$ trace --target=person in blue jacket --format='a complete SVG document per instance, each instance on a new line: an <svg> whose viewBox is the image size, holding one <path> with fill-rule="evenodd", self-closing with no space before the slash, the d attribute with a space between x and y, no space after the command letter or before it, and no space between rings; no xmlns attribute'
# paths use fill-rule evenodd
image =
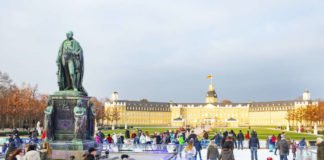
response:
<svg viewBox="0 0 324 160"><path fill-rule="evenodd" d="M198 139L197 137L194 142L194 145L196 150L195 159L197 159L197 154L199 153L200 160L202 160L201 153L202 147L201 143Z"/></svg>
<svg viewBox="0 0 324 160"><path fill-rule="evenodd" d="M258 160L257 151L259 148L260 150L260 145L259 140L257 136L258 135L254 133L253 135L252 133L252 136L249 141L249 147L251 151L251 160Z"/></svg>

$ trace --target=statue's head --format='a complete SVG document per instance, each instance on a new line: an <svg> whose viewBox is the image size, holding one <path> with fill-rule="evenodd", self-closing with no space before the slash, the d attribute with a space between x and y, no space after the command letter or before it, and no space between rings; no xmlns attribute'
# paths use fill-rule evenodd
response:
<svg viewBox="0 0 324 160"><path fill-rule="evenodd" d="M70 31L66 33L67 39L71 40L72 38L73 40L73 33L74 32Z"/></svg>

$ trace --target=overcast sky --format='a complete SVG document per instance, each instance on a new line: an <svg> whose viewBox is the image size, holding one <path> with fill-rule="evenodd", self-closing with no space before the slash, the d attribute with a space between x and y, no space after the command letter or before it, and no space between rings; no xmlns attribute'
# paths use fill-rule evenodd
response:
<svg viewBox="0 0 324 160"><path fill-rule="evenodd" d="M12 0L8 1L0 0L0 70L8 73L17 84L27 82L33 85L38 84L40 92L50 94L57 90L56 67L55 62L59 46L65 38L65 33L70 30L74 31L75 39L79 41L84 51L85 65L84 85L90 96L109 97L113 91L118 91L120 99L136 100L146 98L150 101L203 102L209 83L206 77L209 73L213 74L217 93L220 99L229 99L235 102L282 100L293 99L301 95L305 89L310 89L313 98L324 98L324 1L300 0L287 0L255 1L251 0L223 1L211 1L123 0L110 1L80 0L71 1L67 0L46 1L42 0Z"/></svg>

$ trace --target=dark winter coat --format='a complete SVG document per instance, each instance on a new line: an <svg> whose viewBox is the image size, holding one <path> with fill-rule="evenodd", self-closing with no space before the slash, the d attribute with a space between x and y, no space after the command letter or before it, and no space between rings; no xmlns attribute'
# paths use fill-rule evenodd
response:
<svg viewBox="0 0 324 160"><path fill-rule="evenodd" d="M156 144L161 144L161 137L162 136L158 135L156 137Z"/></svg>
<svg viewBox="0 0 324 160"><path fill-rule="evenodd" d="M124 144L124 136L120 136L118 139L118 142L116 143L120 144Z"/></svg>
<svg viewBox="0 0 324 160"><path fill-rule="evenodd" d="M98 132L100 139L100 143L103 143L104 138L105 140L105 136L101 131L99 132Z"/></svg>
<svg viewBox="0 0 324 160"><path fill-rule="evenodd" d="M95 156L91 155L93 154L88 154L85 158L84 160L95 160Z"/></svg>
<svg viewBox="0 0 324 160"><path fill-rule="evenodd" d="M9 159L10 154L14 151L15 151L16 147L14 142L13 141L8 144L8 148L6 154L5 158L6 157L5 159Z"/></svg>
<svg viewBox="0 0 324 160"><path fill-rule="evenodd" d="M225 142L227 137L225 136L223 136L220 143L221 143L222 148Z"/></svg>
<svg viewBox="0 0 324 160"><path fill-rule="evenodd" d="M227 142L226 140L222 146L222 148L225 148L233 150L234 149L234 145L233 141L227 140Z"/></svg>
<svg viewBox="0 0 324 160"><path fill-rule="evenodd" d="M254 147L260 148L259 139L256 137L251 137L249 141L249 148Z"/></svg>
<svg viewBox="0 0 324 160"><path fill-rule="evenodd" d="M197 137L197 135L193 133L191 134L190 134L186 140L186 142L189 142L192 138L194 141Z"/></svg>
<svg viewBox="0 0 324 160"><path fill-rule="evenodd" d="M221 134L217 134L217 136L215 138L215 143L217 144L221 144L222 138Z"/></svg>
<svg viewBox="0 0 324 160"><path fill-rule="evenodd" d="M288 141L287 141L284 139L283 139L279 141L278 144L279 154L282 155L288 155L289 153L289 145Z"/></svg>
<svg viewBox="0 0 324 160"><path fill-rule="evenodd" d="M221 154L219 158L219 160L235 160L233 152L233 150L225 148L223 150L222 148Z"/></svg>
<svg viewBox="0 0 324 160"><path fill-rule="evenodd" d="M244 136L242 132L239 132L237 136L237 140L239 141L243 141L244 140Z"/></svg>
<svg viewBox="0 0 324 160"><path fill-rule="evenodd" d="M209 145L207 149L207 159L218 159L219 156L219 152L216 146L214 145Z"/></svg>
<svg viewBox="0 0 324 160"><path fill-rule="evenodd" d="M324 160L324 141L320 143L316 146L318 146L317 153L317 160Z"/></svg>
<svg viewBox="0 0 324 160"><path fill-rule="evenodd" d="M129 139L130 137L130 131L128 129L125 131L125 135L126 139Z"/></svg>

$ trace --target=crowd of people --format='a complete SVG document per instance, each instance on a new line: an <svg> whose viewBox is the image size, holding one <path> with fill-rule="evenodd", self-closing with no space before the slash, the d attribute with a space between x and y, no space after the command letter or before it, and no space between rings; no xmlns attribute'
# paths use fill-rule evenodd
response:
<svg viewBox="0 0 324 160"><path fill-rule="evenodd" d="M310 146L310 142L303 138L299 141L291 140L288 138L286 138L284 131L276 136L274 135L268 137L266 146L269 150L269 152L274 152L274 155L277 155L279 150L279 155L280 159L286 160L289 154L292 153L293 159L294 160L296 159L297 155L297 150L299 150L299 156L298 154L299 159L308 159L307 155L305 155L305 151L307 151ZM323 138L317 138L316 143L318 147L317 152L317 159L324 160L324 143L322 139Z"/></svg>
<svg viewBox="0 0 324 160"><path fill-rule="evenodd" d="M12 134L9 134L8 141L3 144L1 154L5 155L5 158L8 159L16 159L9 155L14 154L15 154L19 157L18 155L22 156L21 155L27 152L27 150L33 150L33 146L36 146L39 141L38 137L39 135L37 130L35 129L30 130L29 133L29 137L27 142L22 142L24 141L20 138L18 128L17 130L16 128L12 130ZM44 143L43 145L48 148L49 147L48 143ZM44 154L43 155L42 153L43 157L48 151L43 150ZM42 158L44 159L46 157ZM27 149L30 148L32 149Z"/></svg>
<svg viewBox="0 0 324 160"><path fill-rule="evenodd" d="M257 132L252 129L251 135L248 130L244 136L241 129L237 135L232 129L228 134L226 130L222 137L221 131L216 134L211 140L214 140L217 147L221 148L221 151L226 153L229 147L231 151L232 151L236 148L239 150L243 150L243 141L246 140L248 141L248 147L251 152L251 160L258 160L258 156L257 152L260 147L260 143ZM301 159L305 159L307 158L305 154L304 150L307 150L310 145L308 141L304 138L297 142L298 141L287 139L284 131L276 136L274 135L270 136L266 141L266 149L269 149L269 152L274 152L274 156L278 155L280 160L288 160L288 155L291 153L294 160L296 159L297 155L297 150L299 150L299 154L298 157ZM318 147L317 152L317 160L324 160L324 142L321 137L317 139L316 143ZM229 152L232 153L226 155L230 155L225 158L230 160L234 159L234 155L232 155L233 152ZM231 147L226 146L229 144L223 144L224 140L230 141ZM207 150L207 155L209 152L209 147ZM220 155L219 159L222 159L222 156ZM238 141L238 147L236 144ZM214 146L210 147L214 149ZM273 159L270 156L269 159Z"/></svg>
<svg viewBox="0 0 324 160"><path fill-rule="evenodd" d="M232 130L223 132L221 131L217 132L212 138L209 138L209 132L203 131L201 140L199 139L197 134L194 133L194 130L180 128L180 129L172 131L168 131L161 133L156 132L151 135L147 132L144 132L139 129L131 133L127 129L124 137L121 133L112 135L108 134L106 140L108 144L119 144L130 143L143 145L154 144L173 144L177 145L177 152L179 157L183 159L187 159L191 160L196 159L202 159L201 152L203 148L207 148L207 159L216 160L234 160L234 149L241 150L248 148L251 153L251 160L258 160L258 151L260 148L260 141L257 132L254 130L249 130L244 134L241 129L237 134ZM270 136L266 141L266 149L269 149L269 152L273 152L274 156L278 156L280 160L287 160L289 154L292 154L293 159L295 160L297 156L296 154L298 149L300 154L299 157L303 157L303 151L309 145L305 138L299 141L287 139L284 131L276 136L274 135ZM317 141L318 147L318 159L324 159L322 151L319 150L324 147L324 143L320 137ZM244 146L244 141L247 141L248 146Z"/></svg>
<svg viewBox="0 0 324 160"><path fill-rule="evenodd" d="M145 147L149 146L153 144L159 146L166 146L173 143L176 147L175 151L181 159L191 160L202 159L201 150L206 147L208 160L235 160L234 151L235 149L240 150L247 148L251 151L251 160L258 160L258 149L260 149L260 141L257 132L254 130L249 130L244 134L241 130L236 134L233 130L227 131L220 131L218 132L210 138L209 132L205 131L199 136L191 129L180 128L175 130L168 130L161 133L155 131L152 135L147 131L143 131L139 129L131 132L127 129L124 134L119 133L107 134L107 136L99 129L95 136L95 140L98 146L97 148L89 148L88 152L84 155L84 160L95 160L103 151L103 146L106 142L110 150L112 145L117 145L120 151L122 144L129 144L134 146L141 145ZM2 154L5 154L6 160L43 160L50 159L52 151L50 146L47 142L41 143L40 148L37 148L33 140L39 137L36 130L32 131L31 130L29 143L23 143L18 131L14 130L12 134L9 135L8 141L2 148ZM290 140L283 131L281 134L269 136L266 142L266 149L267 149L282 160L287 160L289 154L292 154L293 159L295 160L297 156L302 158L305 157L303 150L307 150L309 146L309 142L304 138L299 141ZM318 138L316 143L318 147L317 154L317 160L324 160L324 141L320 138ZM130 159L128 155L123 155L121 159L126 160ZM248 146L244 146L244 141L247 141ZM107 151L109 155L109 150Z"/></svg>
<svg viewBox="0 0 324 160"><path fill-rule="evenodd" d="M17 140L9 140L9 145L7 149L5 151L4 149L5 155L5 160L47 160L51 158L52 152L49 143L45 142L46 143L42 143L41 147L38 151L37 149L37 145L33 144L26 144L18 143L14 142Z"/></svg>

